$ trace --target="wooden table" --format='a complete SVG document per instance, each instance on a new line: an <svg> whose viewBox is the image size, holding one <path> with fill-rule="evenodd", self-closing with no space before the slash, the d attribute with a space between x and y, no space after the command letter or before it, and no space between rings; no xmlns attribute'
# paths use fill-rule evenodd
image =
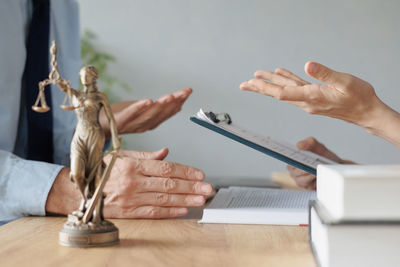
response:
<svg viewBox="0 0 400 267"><path fill-rule="evenodd" d="M67 218L61 217L26 217L0 227L0 266L86 266L199 266L203 267L220 266L286 266L291 267L316 266L307 239L307 227L293 226L247 225L207 224L198 224L196 219L160 220L112 220L120 230L120 244L115 246L92 248L69 248L58 245L58 233Z"/></svg>

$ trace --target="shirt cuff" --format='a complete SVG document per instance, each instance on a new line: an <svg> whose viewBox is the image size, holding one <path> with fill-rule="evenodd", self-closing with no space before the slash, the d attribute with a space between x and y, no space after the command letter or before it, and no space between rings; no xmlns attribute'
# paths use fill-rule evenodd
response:
<svg viewBox="0 0 400 267"><path fill-rule="evenodd" d="M42 162L25 160L12 155L7 161L9 171L0 179L3 182L0 199L1 204L0 211L0 220L10 220L25 216L32 215L43 216L46 214L45 207L48 195L56 177L60 171L64 166Z"/></svg>

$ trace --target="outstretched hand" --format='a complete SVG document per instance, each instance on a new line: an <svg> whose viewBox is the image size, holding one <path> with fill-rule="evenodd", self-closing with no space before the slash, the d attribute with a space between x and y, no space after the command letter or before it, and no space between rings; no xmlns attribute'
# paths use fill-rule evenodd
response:
<svg viewBox="0 0 400 267"><path fill-rule="evenodd" d="M116 123L119 134L138 133L153 129L160 125L160 124L180 111L184 103L192 92L192 88L187 88L173 92L175 93L165 95L154 101L150 99L145 99L138 101L125 101L112 104L111 107ZM110 133L109 124L104 112L102 111L99 118L100 123L106 134L106 138L110 138Z"/></svg>
<svg viewBox="0 0 400 267"><path fill-rule="evenodd" d="M340 164L355 164L353 161L344 160L339 157L334 153L313 137L309 137L304 140L298 142L297 145L298 149L309 151L327 158L332 160ZM297 185L306 189L312 190L316 190L316 176L297 168L287 164L287 168L291 176L295 181Z"/></svg>
<svg viewBox="0 0 400 267"><path fill-rule="evenodd" d="M347 121L361 126L367 129L371 124L371 120L377 120L377 112L386 106L376 95L373 87L368 83L350 74L335 71L321 64L314 62L307 62L305 65L305 71L309 76L326 83L324 84L310 83L304 80L285 69L279 68L273 72L261 70L255 72L255 78L241 84L239 89L256 92L276 98L297 106L309 113L323 115Z"/></svg>

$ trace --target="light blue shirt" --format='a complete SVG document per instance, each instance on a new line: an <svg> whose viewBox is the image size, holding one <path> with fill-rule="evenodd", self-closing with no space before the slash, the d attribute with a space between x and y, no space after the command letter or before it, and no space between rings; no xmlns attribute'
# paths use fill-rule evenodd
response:
<svg viewBox="0 0 400 267"><path fill-rule="evenodd" d="M45 215L45 205L49 191L59 171L65 166L69 165L70 144L76 121L74 112L62 110L58 107L63 101L65 95L55 86L46 89L52 91L52 102L54 157L55 164L25 160L27 135L26 128L26 113L21 104L21 87L26 57L26 45L27 31L31 14L31 0L0 0L0 32L1 36L0 47L0 195L0 221L7 221L29 215ZM71 81L74 88L78 87L78 73L81 65L80 58L79 11L77 2L73 0L51 0L50 7L50 41L55 39L58 47L58 63L61 76Z"/></svg>

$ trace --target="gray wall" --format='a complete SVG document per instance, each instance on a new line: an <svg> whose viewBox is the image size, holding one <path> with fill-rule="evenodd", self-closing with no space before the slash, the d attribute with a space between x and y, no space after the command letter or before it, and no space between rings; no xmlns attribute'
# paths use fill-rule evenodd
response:
<svg viewBox="0 0 400 267"><path fill-rule="evenodd" d="M267 177L271 171L283 170L286 165L191 123L188 118L201 107L217 111L229 111L235 121L259 133L287 140L293 143L308 136L315 136L341 156L362 163L399 163L400 153L395 147L355 126L330 118L306 114L297 108L268 97L240 91L238 87L241 82L250 78L256 69L273 70L277 67L285 67L307 79L302 67L307 60L318 61L338 70L348 72L367 80L375 87L378 95L387 103L400 111L400 99L398 78L400 70L400 28L400 1L361 0L317 1L282 0L278 1L234 0L195 1L181 0L158 1L146 0L139 1L123 0L80 0L82 29L89 28L99 36L98 47L117 56L117 62L110 70L121 79L130 83L134 90L129 96L121 92L122 96L132 99L148 97L154 98L179 88L194 87L194 92L180 113L154 131L125 137L130 148L138 150L155 150L167 146L172 150L168 159L199 167L209 176L238 176Z"/></svg>

